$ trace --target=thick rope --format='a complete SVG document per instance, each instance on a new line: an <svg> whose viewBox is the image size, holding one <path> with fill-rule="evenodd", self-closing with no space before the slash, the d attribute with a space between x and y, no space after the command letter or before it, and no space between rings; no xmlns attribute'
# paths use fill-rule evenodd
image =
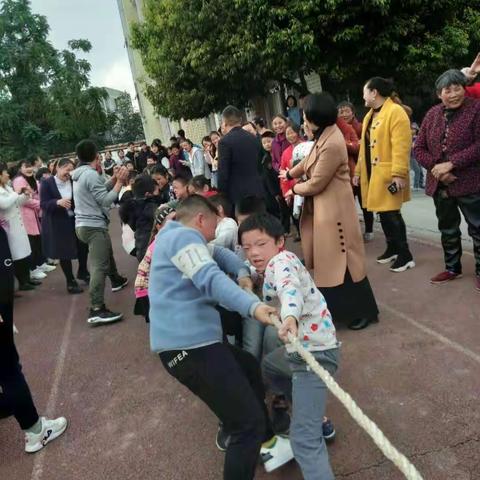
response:
<svg viewBox="0 0 480 480"><path fill-rule="evenodd" d="M397 450L373 421L366 416L349 394L342 389L336 382L327 370L324 369L316 360L312 354L304 348L297 338L288 331L288 341L296 351L300 355L315 374L322 380L333 395L340 401L350 414L355 421L367 432L384 455L395 464L408 480L424 480L414 465L409 461L407 457ZM274 325L278 329L282 326L281 322L277 316L271 314L271 319Z"/></svg>

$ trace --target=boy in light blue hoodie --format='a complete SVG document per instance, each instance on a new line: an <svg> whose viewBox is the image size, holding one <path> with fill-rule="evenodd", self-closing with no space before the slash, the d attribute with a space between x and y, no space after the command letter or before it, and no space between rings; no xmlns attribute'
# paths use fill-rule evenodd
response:
<svg viewBox="0 0 480 480"><path fill-rule="evenodd" d="M152 351L158 353L166 371L203 400L219 419L230 437L226 452L224 471L224 479L253 479L261 445L266 469L270 471L293 458L289 441L273 434L264 401L264 391L259 365L250 354L223 342L220 317L214 306L220 304L245 316L252 316L262 323L270 323L270 317L276 310L260 302L252 295L243 290L253 288L249 271L233 252L221 247L206 245L214 238L217 224L216 208L204 197L194 195L182 201L177 209L176 221L171 221L158 233L152 257L149 288L150 308L150 342ZM237 277L238 286L227 274Z"/></svg>

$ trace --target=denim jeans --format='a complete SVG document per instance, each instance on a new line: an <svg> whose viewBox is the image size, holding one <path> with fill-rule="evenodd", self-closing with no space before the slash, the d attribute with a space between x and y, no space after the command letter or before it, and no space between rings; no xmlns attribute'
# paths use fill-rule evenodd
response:
<svg viewBox="0 0 480 480"><path fill-rule="evenodd" d="M305 480L333 480L334 476L329 461L328 453L323 436L322 425L326 405L327 389L322 380L314 374L301 358L295 355L288 355L284 346L278 348L265 357L262 363L262 370L265 381L274 393L284 395L292 401L292 420L290 428L290 439L295 458L300 466ZM338 365L338 348L324 351L312 353L317 361L332 375L336 372Z"/></svg>
<svg viewBox="0 0 480 480"><path fill-rule="evenodd" d="M253 318L249 317L242 318L243 330L243 350L244 350L250 353L259 361L261 361L263 355L267 355L278 347L282 345L282 343L278 336L278 333L276 328L272 326L266 326Z"/></svg>

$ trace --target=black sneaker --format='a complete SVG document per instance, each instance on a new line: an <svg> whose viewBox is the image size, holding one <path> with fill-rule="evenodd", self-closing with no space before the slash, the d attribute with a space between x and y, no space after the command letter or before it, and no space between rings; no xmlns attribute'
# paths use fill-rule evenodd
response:
<svg viewBox="0 0 480 480"><path fill-rule="evenodd" d="M390 268L390 271L400 273L398 272L403 272L411 268L414 268L416 265L411 254L407 254L409 255L399 255L396 259L395 261Z"/></svg>
<svg viewBox="0 0 480 480"><path fill-rule="evenodd" d="M377 263L382 264L387 264L392 262L396 260L398 256L398 254L394 251L392 247L388 246L385 252L380 256L376 258Z"/></svg>
<svg viewBox="0 0 480 480"><path fill-rule="evenodd" d="M86 323L92 324L111 323L120 320L123 316L123 314L110 311L104 305L99 309L90 309L89 316Z"/></svg>
<svg viewBox="0 0 480 480"><path fill-rule="evenodd" d="M78 272L77 277L78 280L81 280L87 284L89 284L90 280L90 275L88 271L86 272Z"/></svg>
<svg viewBox="0 0 480 480"><path fill-rule="evenodd" d="M34 290L36 286L30 283L27 283L19 285L19 291L27 291Z"/></svg>
<svg viewBox="0 0 480 480"><path fill-rule="evenodd" d="M216 442L215 442L217 447L220 451L225 452L227 449L230 438L230 437L225 431L223 428L223 424L220 423L219 426L216 437Z"/></svg>
<svg viewBox="0 0 480 480"><path fill-rule="evenodd" d="M120 290L124 288L128 283L128 279L119 275L118 276L111 279L112 291L113 292L119 291Z"/></svg>
<svg viewBox="0 0 480 480"><path fill-rule="evenodd" d="M271 414L272 428L276 434L288 434L290 426L290 416L288 412L288 405L285 398L282 396L278 396L273 398L272 405L272 416Z"/></svg>
<svg viewBox="0 0 480 480"><path fill-rule="evenodd" d="M83 293L84 290L80 287L76 281L72 282L67 284L67 290L69 294L78 294Z"/></svg>

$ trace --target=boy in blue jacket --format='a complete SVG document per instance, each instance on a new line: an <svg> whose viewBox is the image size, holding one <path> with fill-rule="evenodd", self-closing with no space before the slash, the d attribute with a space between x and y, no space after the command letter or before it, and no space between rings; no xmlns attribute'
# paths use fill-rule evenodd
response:
<svg viewBox="0 0 480 480"><path fill-rule="evenodd" d="M206 245L214 239L217 222L216 208L204 197L194 195L182 201L177 209L176 221L170 221L158 234L152 257L149 288L150 308L150 342L152 351L158 353L167 372L192 391L216 414L230 437L226 452L224 468L224 480L250 480L254 478L255 468L263 441L262 455L268 472L294 458L289 441L281 437L275 437L271 428L264 400L264 390L259 366L253 356L222 341L222 326L215 305L220 304L245 316L252 316L262 323L270 323L270 317L276 310L260 302L253 296L243 290L253 288L249 271L233 252L221 247ZM236 277L238 285L225 274Z"/></svg>

